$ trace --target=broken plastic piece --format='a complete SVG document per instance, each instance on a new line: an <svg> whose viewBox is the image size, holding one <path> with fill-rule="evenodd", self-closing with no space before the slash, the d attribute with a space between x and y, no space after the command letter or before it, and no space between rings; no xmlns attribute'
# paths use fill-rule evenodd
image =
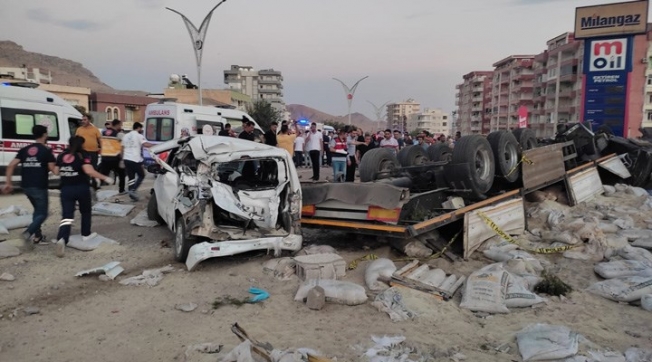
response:
<svg viewBox="0 0 652 362"><path fill-rule="evenodd" d="M106 264L100 267L90 269L78 272L75 276L79 277L90 274L104 273L112 280L125 270L120 266L120 262L115 262L115 261Z"/></svg>
<svg viewBox="0 0 652 362"><path fill-rule="evenodd" d="M248 292L255 295L250 299L250 303L255 303L263 301L269 298L270 294L266 291L262 289L251 287Z"/></svg>

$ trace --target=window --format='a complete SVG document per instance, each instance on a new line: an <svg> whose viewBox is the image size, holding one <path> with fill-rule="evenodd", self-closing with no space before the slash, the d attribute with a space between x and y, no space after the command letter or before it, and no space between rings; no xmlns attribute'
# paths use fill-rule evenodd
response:
<svg viewBox="0 0 652 362"><path fill-rule="evenodd" d="M647 115L647 119L648 121L652 121L652 112L648 112Z"/></svg>
<svg viewBox="0 0 652 362"><path fill-rule="evenodd" d="M447 127L447 122L442 122L442 127Z"/></svg>
<svg viewBox="0 0 652 362"><path fill-rule="evenodd" d="M111 121L112 119L112 108L110 107L106 107L106 111L105 109L106 115L106 121Z"/></svg>
<svg viewBox="0 0 652 362"><path fill-rule="evenodd" d="M647 85L652 85L652 76L648 76L647 79Z"/></svg>
<svg viewBox="0 0 652 362"><path fill-rule="evenodd" d="M134 114L134 109L130 107L126 107L125 110L125 122L133 122Z"/></svg>
<svg viewBox="0 0 652 362"><path fill-rule="evenodd" d="M3 108L1 116L2 118L2 138L24 139L33 140L32 127L35 125L42 125L48 128L48 140L59 140L59 131L56 113L51 112L19 109Z"/></svg>
<svg viewBox="0 0 652 362"><path fill-rule="evenodd" d="M648 99L648 103L652 103L652 95L649 95Z"/></svg>
<svg viewBox="0 0 652 362"><path fill-rule="evenodd" d="M116 107L114 107L113 110L113 119L120 119L119 114L119 109Z"/></svg>
<svg viewBox="0 0 652 362"><path fill-rule="evenodd" d="M145 123L145 139L153 141L166 141L170 140L174 138L174 120L170 118L148 118Z"/></svg>

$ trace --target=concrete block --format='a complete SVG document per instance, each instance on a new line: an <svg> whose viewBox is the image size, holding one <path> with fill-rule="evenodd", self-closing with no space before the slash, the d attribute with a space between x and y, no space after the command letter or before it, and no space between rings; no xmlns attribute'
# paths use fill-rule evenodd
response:
<svg viewBox="0 0 652 362"><path fill-rule="evenodd" d="M325 292L323 288L319 286L316 286L308 291L306 303L307 307L312 310L321 310L324 306L326 301L325 298Z"/></svg>
<svg viewBox="0 0 652 362"><path fill-rule="evenodd" d="M346 273L346 263L342 257L336 254L315 254L311 255L304 255L295 257L296 265L296 274L301 280L320 279L328 279L335 280L344 277Z"/></svg>

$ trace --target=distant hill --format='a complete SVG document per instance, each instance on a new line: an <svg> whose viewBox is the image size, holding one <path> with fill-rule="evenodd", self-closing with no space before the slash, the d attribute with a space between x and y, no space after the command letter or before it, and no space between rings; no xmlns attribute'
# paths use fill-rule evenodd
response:
<svg viewBox="0 0 652 362"><path fill-rule="evenodd" d="M296 104L287 105L287 109L290 113L292 119L306 119L312 122L323 123L328 121L337 122L348 124L348 115L340 116L335 116L318 110L304 105ZM351 113L351 123L359 127L366 131L376 130L378 127L377 123L361 113ZM382 121L382 127L386 124Z"/></svg>

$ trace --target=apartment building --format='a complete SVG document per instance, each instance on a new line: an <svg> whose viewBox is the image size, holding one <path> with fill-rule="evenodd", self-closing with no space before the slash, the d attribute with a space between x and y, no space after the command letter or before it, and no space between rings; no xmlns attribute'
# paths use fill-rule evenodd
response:
<svg viewBox="0 0 652 362"><path fill-rule="evenodd" d="M387 117L388 127L395 129L402 130L407 130L407 122L411 115L416 114L420 112L420 104L413 99L408 99L402 102L391 103L387 105Z"/></svg>
<svg viewBox="0 0 652 362"><path fill-rule="evenodd" d="M646 66L645 73L645 79L643 107L643 115L642 119L641 128L646 129L652 132L652 32L648 32L647 36L648 44L647 53L646 57L643 62Z"/></svg>
<svg viewBox="0 0 652 362"><path fill-rule="evenodd" d="M526 106L531 114L533 103L533 86L534 74L533 69L534 55L512 55L493 64L494 69L492 82L491 109L491 118L490 125L491 131L512 129L518 127L518 111L521 106Z"/></svg>
<svg viewBox="0 0 652 362"><path fill-rule="evenodd" d="M249 96L253 101L260 100L265 100L272 104L277 110L285 111L285 103L283 99L283 77L281 72L273 69L256 70L251 66L246 66L232 65L230 69L224 71L224 81L230 90L233 90Z"/></svg>
<svg viewBox="0 0 652 362"><path fill-rule="evenodd" d="M460 131L462 135L475 134L488 134L490 131L491 98L493 71L474 71L463 76L463 83L456 85L456 94L457 118L455 122L456 131Z"/></svg>
<svg viewBox="0 0 652 362"><path fill-rule="evenodd" d="M554 136L557 124L579 122L581 118L582 91L583 87L582 74L583 42L575 40L572 33L567 32L547 41L547 50L535 56L533 66L535 75L534 86L534 104L528 120L529 127L535 131L537 137L549 138Z"/></svg>
<svg viewBox="0 0 652 362"><path fill-rule="evenodd" d="M422 112L411 114L409 118L408 118L406 131L410 132L420 130L418 131L425 130L431 133L438 134L450 135L451 128L451 124L449 119L449 115L440 109L429 109L427 108Z"/></svg>
<svg viewBox="0 0 652 362"><path fill-rule="evenodd" d="M52 76L49 70L46 75L45 72L41 72L39 68L29 68L24 66L22 67L0 67L0 75L8 76L14 79L19 80L23 80L35 83L42 84L52 84Z"/></svg>

